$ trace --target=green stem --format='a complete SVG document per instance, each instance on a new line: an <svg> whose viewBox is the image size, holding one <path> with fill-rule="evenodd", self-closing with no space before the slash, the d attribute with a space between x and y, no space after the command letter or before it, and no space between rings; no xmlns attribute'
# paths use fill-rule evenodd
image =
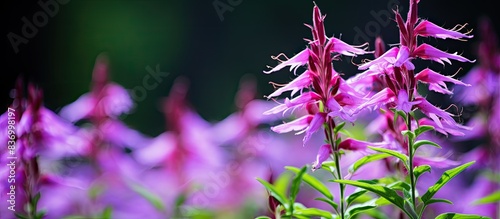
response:
<svg viewBox="0 0 500 219"><path fill-rule="evenodd" d="M345 185L341 183L339 183L340 193L340 206L341 218L344 219L344 195ZM337 150L334 154L335 158L336 170L338 174L338 179L343 179L341 172L340 163L339 165L340 159L340 154Z"/></svg>
<svg viewBox="0 0 500 219"><path fill-rule="evenodd" d="M329 120L327 124L327 139L331 146L334 154L335 165L338 179L343 179L340 166L340 157L341 155L339 151L338 145L336 143L338 138L338 134L334 133L333 129L335 126L335 124L333 120ZM345 201L344 200L344 195L345 185L340 183L339 182L340 194L340 211L341 219L344 219L345 206L344 205Z"/></svg>
<svg viewBox="0 0 500 219"><path fill-rule="evenodd" d="M409 163L409 171L408 169L410 179L411 187L411 196L412 206L415 211L416 211L416 194L415 192L416 188L416 184L414 175L413 170L413 161L414 153L413 146L414 142L412 142L416 139L410 139L412 138L408 137L408 143ZM412 118L410 113L407 113L407 127L409 131L413 131L411 129L411 118Z"/></svg>

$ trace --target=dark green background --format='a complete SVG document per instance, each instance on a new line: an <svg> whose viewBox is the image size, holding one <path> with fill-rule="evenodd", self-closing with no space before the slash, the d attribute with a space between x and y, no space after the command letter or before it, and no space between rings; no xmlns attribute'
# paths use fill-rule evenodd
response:
<svg viewBox="0 0 500 219"><path fill-rule="evenodd" d="M9 93L17 76L21 74L44 90L46 106L56 112L89 90L92 70L97 55L105 51L109 56L112 80L129 89L141 84L143 77L147 75L146 66L159 66L162 71L171 73L157 88L148 92L145 100L137 103L134 113L124 119L128 124L149 135L155 136L164 130L164 120L160 110L159 101L168 94L173 81L180 76L188 77L190 83L189 100L196 111L209 121L221 120L235 110L234 97L240 79L246 74L256 78L260 97L271 92L273 88L267 81L286 82L292 77L285 71L265 76L266 65L277 65L269 56L282 53L292 56L306 46L302 38L310 38L310 32L302 23L311 23L313 1L259 1L243 0L223 14L224 20L220 20L212 1L165 1L147 0L143 1L79 0L70 0L68 4L60 6L58 13L48 21L26 45L21 44L19 53L15 54L6 36L10 32L21 34L23 15L30 19L42 8L35 1L19 0L6 0L2 8L6 23L3 27L4 63L7 67L2 76L1 103L5 109L10 102ZM317 0L316 3L326 15L326 31L329 36L334 35L351 44L356 34L354 27L364 30L367 24L376 20L369 12L387 11L387 1L378 1ZM476 36L478 18L488 15L500 31L500 20L492 1L421 0L419 15L447 28L451 28L456 24L469 23ZM476 38L466 42L446 41L431 39L430 43L443 50L456 51L470 58L476 57L473 52ZM397 43L397 29L392 22L379 33L389 43ZM336 65L336 69L349 76L358 72L349 63L351 59L347 58ZM464 69L461 74L471 68L472 64L457 63L439 70L453 74L460 66ZM406 17L408 1L401 1L400 7ZM229 4L226 0L219 0L224 3Z"/></svg>

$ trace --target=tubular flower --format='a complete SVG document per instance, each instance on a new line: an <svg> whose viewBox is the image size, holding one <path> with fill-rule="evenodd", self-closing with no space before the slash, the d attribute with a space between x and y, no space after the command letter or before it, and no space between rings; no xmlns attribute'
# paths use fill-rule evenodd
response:
<svg viewBox="0 0 500 219"><path fill-rule="evenodd" d="M291 91L291 95L275 107L265 112L266 115L284 113L298 109L306 109L307 113L292 121L272 127L271 129L278 133L283 133L295 131L298 134L306 133L303 139L304 145L310 139L312 134L322 128L324 124L335 127L334 119L338 119L353 122L356 118L354 115L355 111L360 104L365 101L362 94L350 86L333 68L332 61L338 59L341 55L350 56L354 56L366 54L371 52L365 51L366 44L358 46L352 46L335 37L327 37L325 33L324 24L324 17L316 5L313 10L313 25L305 25L311 29L313 38L306 40L309 46L288 60L279 60L282 55L271 57L282 62L268 71L263 72L269 74L280 70L286 67L290 67L290 71L296 72L299 67L304 66L306 70L289 83L278 88L274 92L267 96L268 99L276 98L286 92ZM327 158L325 150L320 150L320 154L316 162L315 167L319 168L322 161Z"/></svg>
<svg viewBox="0 0 500 219"><path fill-rule="evenodd" d="M428 89L436 92L450 95L454 93L448 88L446 83L452 83L456 85L471 86L451 77L442 75L430 69L426 68L419 73L415 75L415 67L412 62L417 59L430 60L437 62L444 65L445 63L451 64L451 60L463 62L475 62L475 60L470 60L455 53L448 53L438 49L428 44L418 44L417 37L432 37L444 39L453 39L461 40L473 37L468 32L464 33L458 32L464 28L463 26L449 30L440 27L426 20L418 19L417 12L418 0L410 0L410 8L406 22L398 11L394 11L395 15L395 20L399 29L400 35L400 39L399 46L391 48L382 54L378 53L377 58L358 67L359 70L366 70L356 76L350 82L354 83L357 89L363 88L362 84L366 82L365 87L370 87L373 80L366 80L366 78L380 78L380 80L387 88L379 91L375 94L366 102L360 105L355 111L355 114L365 109L374 110L381 107L400 110L408 113L416 109L420 109L434 121L441 130L460 128L465 127L455 123L451 116L446 112L433 106L417 93L418 82L428 84ZM446 128L440 121L444 119L446 122Z"/></svg>

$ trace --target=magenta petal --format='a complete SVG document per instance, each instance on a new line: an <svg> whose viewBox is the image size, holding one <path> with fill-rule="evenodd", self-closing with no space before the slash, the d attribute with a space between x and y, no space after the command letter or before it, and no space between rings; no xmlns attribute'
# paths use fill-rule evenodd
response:
<svg viewBox="0 0 500 219"><path fill-rule="evenodd" d="M434 47L428 44L424 43L417 47L414 52L415 55L423 59L435 61L439 63L444 65L444 61L451 65L450 59L456 60L462 62L468 62L472 63L476 61L474 60L470 60L457 54L456 52L452 54L445 52Z"/></svg>
<svg viewBox="0 0 500 219"><path fill-rule="evenodd" d="M451 39L472 38L473 36L458 32L459 31L445 29L433 23L426 20L422 20L415 28L415 33L418 35L426 37L434 37L444 39L451 38Z"/></svg>
<svg viewBox="0 0 500 219"><path fill-rule="evenodd" d="M293 131L303 131L309 126L309 124L313 118L313 116L311 115L306 115L302 117L287 123L286 123L272 127L271 128L272 131L279 133L285 133ZM302 132L298 133L300 134Z"/></svg>
<svg viewBox="0 0 500 219"><path fill-rule="evenodd" d="M147 142L144 142L145 146L140 148L137 148L132 155L133 155L136 160L141 164L148 166L152 166L158 164L164 160L171 154L172 154L175 148L176 143L174 134L167 132L165 132Z"/></svg>
<svg viewBox="0 0 500 219"><path fill-rule="evenodd" d="M60 116L70 121L71 122L75 122L82 119L87 117L91 112L94 109L96 102L94 98L92 98L91 94L87 93L79 97L77 100L70 104L62 108L60 112L59 111Z"/></svg>
<svg viewBox="0 0 500 219"><path fill-rule="evenodd" d="M386 88L373 95L370 100L360 105L355 111L356 113L367 108L373 110L379 108L380 106L388 103L394 101L395 93L394 95L393 91L388 88Z"/></svg>
<svg viewBox="0 0 500 219"><path fill-rule="evenodd" d="M458 165L460 163L459 162L447 159L448 158L442 157L436 157L438 156L432 157L425 157L417 155L414 158L414 164L415 166L426 165L432 166L434 168L446 168Z"/></svg>
<svg viewBox="0 0 500 219"><path fill-rule="evenodd" d="M454 79L451 77L442 75L430 69L426 68L416 75L415 76L416 79L424 83L430 84L429 85L429 89L434 91L437 92L445 94L452 94L452 91L449 90L445 82L450 82L459 85L467 86L471 86L470 84L466 84L462 82L459 80Z"/></svg>
<svg viewBox="0 0 500 219"><path fill-rule="evenodd" d="M378 146L378 147L386 145L386 143L380 142L370 142L352 139L353 138L348 138L339 144L339 148L346 150L355 151L361 151L366 150L368 146Z"/></svg>
<svg viewBox="0 0 500 219"><path fill-rule="evenodd" d="M309 59L309 49L305 49L291 58L286 61L284 61L279 64L275 67L273 68L269 71L264 71L264 73L268 74L278 71L287 66L290 66L290 71L291 71L298 68L298 67L303 65L307 63Z"/></svg>
<svg viewBox="0 0 500 219"><path fill-rule="evenodd" d="M407 91L403 89L398 92L397 109L400 110L401 110L407 113L411 111L413 106L414 105L419 103L419 101L408 102L409 98Z"/></svg>
<svg viewBox="0 0 500 219"><path fill-rule="evenodd" d="M101 127L101 131L105 139L114 145L121 147L125 147L125 146L133 148L136 147L140 147L144 145L148 140L144 135L137 131L128 127L127 125L118 120L109 120L103 123Z"/></svg>
<svg viewBox="0 0 500 219"><path fill-rule="evenodd" d="M424 98L418 97L420 98L416 98L416 100L420 101L417 105L420 110L426 115L432 119L437 124L439 128L444 128L444 126L441 121L442 120L449 125L455 126L458 125L455 121L451 116L452 114L445 111L435 106L430 103Z"/></svg>
<svg viewBox="0 0 500 219"><path fill-rule="evenodd" d="M286 98L284 104L281 104L263 113L265 115L275 114L281 112L286 112L286 110L291 109L302 106L307 103L311 102L312 101L318 100L321 98L317 93L310 91L312 92L309 92L303 93L296 97L290 100L291 99Z"/></svg>
<svg viewBox="0 0 500 219"><path fill-rule="evenodd" d="M312 169L313 171L321 168L323 162L327 160L330 156L332 153L331 145L327 144L321 146L316 157L316 161L313 164Z"/></svg>
<svg viewBox="0 0 500 219"><path fill-rule="evenodd" d="M106 114L111 117L116 117L124 113L128 113L133 107L133 102L127 90L121 86L117 84L113 83L106 84L106 96L102 98L98 104L103 104L104 109Z"/></svg>
<svg viewBox="0 0 500 219"><path fill-rule="evenodd" d="M393 47L387 51L382 55L374 60L373 60L362 65L357 68L360 70L365 70L371 67L371 66L383 64L388 62L387 60L391 58L394 59L397 57L399 50L399 48L397 47Z"/></svg>
<svg viewBox="0 0 500 219"><path fill-rule="evenodd" d="M355 121L356 117L354 116L355 112L355 107L357 107L357 105L347 106L342 107L337 101L335 98L330 98L327 102L327 106L330 111L332 111L327 115L333 118L335 117L339 117L346 121L353 122ZM337 96L340 95L339 93Z"/></svg>
<svg viewBox="0 0 500 219"><path fill-rule="evenodd" d="M316 113L312 119L309 125L305 131L305 135L303 139L303 144L305 144L310 138L313 133L320 129L323 124L325 121L325 117L324 113Z"/></svg>
<svg viewBox="0 0 500 219"><path fill-rule="evenodd" d="M403 65L410 67L409 70L413 70L414 68L413 64L410 62L408 61L411 59L410 54L408 47L404 46L401 46L395 60L394 65L394 66L399 67L400 67Z"/></svg>
<svg viewBox="0 0 500 219"><path fill-rule="evenodd" d="M341 40L334 37L332 37L328 43L328 44L333 43L333 45L331 51L331 52L335 52L348 56L353 56L371 53L359 48L361 46L353 46L346 43Z"/></svg>
<svg viewBox="0 0 500 219"><path fill-rule="evenodd" d="M447 123L440 123L440 125L438 125L435 121L427 119L428 118L423 118L419 120L419 125L426 125L433 126L436 131L442 134L447 136L449 134L455 136L463 136L465 135L464 131L467 131L473 129L470 127L458 124L453 124L451 125ZM467 132L468 134L471 132Z"/></svg>
<svg viewBox="0 0 500 219"><path fill-rule="evenodd" d="M305 72L300 75L292 81L285 85L286 86L281 87L272 93L266 98L270 99L268 98L276 97L287 91L292 91L291 94L292 96L297 92L302 89L307 87L311 84L311 80L310 76L311 72L307 69Z"/></svg>

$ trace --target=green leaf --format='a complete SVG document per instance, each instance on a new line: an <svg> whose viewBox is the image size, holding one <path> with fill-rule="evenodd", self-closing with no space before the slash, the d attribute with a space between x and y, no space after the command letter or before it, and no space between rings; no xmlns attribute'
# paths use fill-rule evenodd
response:
<svg viewBox="0 0 500 219"><path fill-rule="evenodd" d="M307 166L305 166L298 172L296 172L296 175L292 182L290 193L290 205L293 205L293 202L295 202L295 200L299 191L303 175L305 173Z"/></svg>
<svg viewBox="0 0 500 219"><path fill-rule="evenodd" d="M333 217L333 216L330 212L315 208L308 208L304 209L298 209L293 212L294 215L301 216L309 217L318 216L324 218L328 218L332 219Z"/></svg>
<svg viewBox="0 0 500 219"><path fill-rule="evenodd" d="M254 218L256 219L273 219L271 217L265 216L260 216L258 217Z"/></svg>
<svg viewBox="0 0 500 219"><path fill-rule="evenodd" d="M101 218L102 219L112 219L112 210L114 210L110 207L106 207L103 212Z"/></svg>
<svg viewBox="0 0 500 219"><path fill-rule="evenodd" d="M329 199L332 200L333 200L333 196L329 190L321 181L310 175L306 173L304 173L302 177L302 180L319 192ZM296 173L297 173L300 171L299 169L295 167L288 166L284 168Z"/></svg>
<svg viewBox="0 0 500 219"><path fill-rule="evenodd" d="M408 159L409 159L407 155L401 153L393 150L383 148L379 148L370 146L367 147L378 152L384 153L398 158L403 161L403 163L408 169L407 163Z"/></svg>
<svg viewBox="0 0 500 219"><path fill-rule="evenodd" d="M257 178L258 181L269 191L271 196L272 196L283 205L287 204L288 202L287 198L282 194L281 194L276 190L275 186L271 184L265 180L261 179L262 178Z"/></svg>
<svg viewBox="0 0 500 219"><path fill-rule="evenodd" d="M155 194L149 191L145 188L138 184L132 183L129 184L129 185L133 191L137 192L137 193L143 197L153 205L156 209L160 211L164 211L165 210L165 206L163 204L162 200Z"/></svg>
<svg viewBox="0 0 500 219"><path fill-rule="evenodd" d="M483 170L482 176L489 180L489 181L493 182L498 183L500 184L500 173L496 173L492 170Z"/></svg>
<svg viewBox="0 0 500 219"><path fill-rule="evenodd" d="M326 161L322 163L322 169L323 169L333 174L334 173L336 169L335 162L333 161Z"/></svg>
<svg viewBox="0 0 500 219"><path fill-rule="evenodd" d="M339 130L339 132L347 136L348 137L352 137L353 136L352 133L351 133L346 129L343 129Z"/></svg>
<svg viewBox="0 0 500 219"><path fill-rule="evenodd" d="M405 112L400 110L397 110L395 114L395 120L394 118L395 122L397 120L397 116L401 116L406 122L407 120L407 116Z"/></svg>
<svg viewBox="0 0 500 219"><path fill-rule="evenodd" d="M427 191L422 197L422 199L423 203L427 204L427 203L443 186L453 178L475 162L476 161L472 161L468 163L467 163L455 168L445 171L437 182L427 190Z"/></svg>
<svg viewBox="0 0 500 219"><path fill-rule="evenodd" d="M405 130L401 132L403 134L401 135L408 136L410 140L410 142L414 142L413 141L416 137L416 136L414 132L407 130Z"/></svg>
<svg viewBox="0 0 500 219"><path fill-rule="evenodd" d="M434 142L427 140L418 140L420 141L416 141L413 146L414 148L414 150L416 150L421 146L426 145L430 145L441 149L441 146L438 144Z"/></svg>
<svg viewBox="0 0 500 219"><path fill-rule="evenodd" d="M497 191L489 195L479 199L473 202L474 205L479 205L483 204L496 203L500 202L500 190L497 190Z"/></svg>
<svg viewBox="0 0 500 219"><path fill-rule="evenodd" d="M438 203L442 203L453 204L450 200L444 199L430 199L427 203L427 204Z"/></svg>
<svg viewBox="0 0 500 219"><path fill-rule="evenodd" d="M357 191L356 191L351 194L346 198L347 204L348 206L353 203L356 199L363 195L367 192L367 190L358 188Z"/></svg>
<svg viewBox="0 0 500 219"><path fill-rule="evenodd" d="M182 193L178 195L175 200L175 206L178 207L182 206L185 203L186 199L186 195L183 193Z"/></svg>
<svg viewBox="0 0 500 219"><path fill-rule="evenodd" d="M336 182L350 185L365 189L374 193L384 198L395 205L395 206L399 208L404 212L411 218L414 219L417 217L416 214L405 209L404 205L405 201L403 198L398 195L396 191L390 188L378 185L374 185L362 182L350 180L333 180Z"/></svg>
<svg viewBox="0 0 500 219"><path fill-rule="evenodd" d="M419 126L414 132L416 137L417 137L423 133L429 131L434 130L434 127L433 126L423 125L421 126Z"/></svg>
<svg viewBox="0 0 500 219"><path fill-rule="evenodd" d="M15 216L19 219L27 219L29 218L19 213L15 212L14 211Z"/></svg>
<svg viewBox="0 0 500 219"><path fill-rule="evenodd" d="M420 176L424 173L426 172L430 172L431 171L431 167L428 165L420 165L422 166L418 166L414 168L413 172L415 177L415 181L417 181Z"/></svg>
<svg viewBox="0 0 500 219"><path fill-rule="evenodd" d="M382 197L381 197L377 199L376 202L377 205L380 206L390 205L392 203L386 199Z"/></svg>
<svg viewBox="0 0 500 219"><path fill-rule="evenodd" d="M411 185L403 181L398 181L391 184L387 185L387 187L393 189L393 190L402 191L404 199L408 201L411 200L412 195L411 194L411 189L412 191ZM417 190L416 192L416 196L418 196Z"/></svg>
<svg viewBox="0 0 500 219"><path fill-rule="evenodd" d="M41 194L39 191L33 198L32 202L35 207L36 207L41 196Z"/></svg>
<svg viewBox="0 0 500 219"><path fill-rule="evenodd" d="M490 219L492 218L476 215L465 214L451 213L444 213L439 215L434 219Z"/></svg>
<svg viewBox="0 0 500 219"><path fill-rule="evenodd" d="M41 219L45 218L46 212L45 210L41 210L41 211L36 212L35 218L37 219Z"/></svg>
<svg viewBox="0 0 500 219"><path fill-rule="evenodd" d="M278 193L279 194L283 196L286 196L287 193L290 185L289 181L290 182L292 178L292 173L286 171L282 171L284 172L278 176L274 181L273 184L275 189Z"/></svg>
<svg viewBox="0 0 500 219"><path fill-rule="evenodd" d="M363 215L370 216L370 218L375 219L391 219L390 217L386 215L383 211L377 208L373 209L371 209L364 212L363 211Z"/></svg>
<svg viewBox="0 0 500 219"><path fill-rule="evenodd" d="M342 122L336 126L333 130L336 135L343 127L344 127L346 123L344 122Z"/></svg>
<svg viewBox="0 0 500 219"><path fill-rule="evenodd" d="M377 207L376 200L370 200L370 201L360 204L356 204L346 209L346 212L347 218L350 218L364 211L365 211L376 208Z"/></svg>
<svg viewBox="0 0 500 219"><path fill-rule="evenodd" d="M332 200L325 198L315 198L315 200L321 201L326 203L333 207L336 210L338 210L338 204L336 203Z"/></svg>
<svg viewBox="0 0 500 219"><path fill-rule="evenodd" d="M349 173L353 173L366 164L378 160L383 159L390 156L390 155L385 153L383 154L374 154L363 157L355 162L349 169Z"/></svg>

